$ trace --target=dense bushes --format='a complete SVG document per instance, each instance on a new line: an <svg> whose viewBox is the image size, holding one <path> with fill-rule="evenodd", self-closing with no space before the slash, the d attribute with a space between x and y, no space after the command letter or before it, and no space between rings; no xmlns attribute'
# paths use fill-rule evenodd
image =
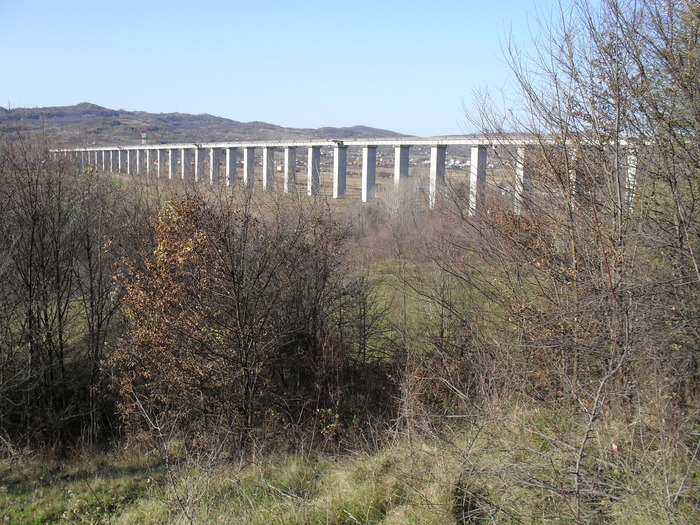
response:
<svg viewBox="0 0 700 525"><path fill-rule="evenodd" d="M381 374L358 390L352 386L353 379L368 379L369 361L354 349L353 324L358 321L351 306L358 293L345 285L349 277L342 263L344 231L327 209L306 203L255 198L249 193L208 202L196 195L168 202L153 222L157 244L154 251L144 255L144 267L131 266L126 297L129 326L124 342L110 361L121 393L120 412L135 435L138 427L187 434L196 442L233 435L236 445L256 429L282 431L325 430L367 415L377 408L376 400L368 405L368 396L377 386L387 386Z"/></svg>

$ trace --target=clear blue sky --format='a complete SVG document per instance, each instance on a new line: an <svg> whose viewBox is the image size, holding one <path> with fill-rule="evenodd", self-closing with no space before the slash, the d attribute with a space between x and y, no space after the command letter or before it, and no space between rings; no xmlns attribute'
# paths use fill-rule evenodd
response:
<svg viewBox="0 0 700 525"><path fill-rule="evenodd" d="M0 107L58 106L89 102L115 109L157 112L207 113L245 122L258 120L289 127L309 127L366 125L420 136L460 134L470 127L461 106L470 106L475 87L486 86L497 89L508 82L508 72L502 60L501 43L510 28L521 42L527 39L536 11L549 12L555 0L363 0L323 1L309 0L155 1L0 0Z"/></svg>

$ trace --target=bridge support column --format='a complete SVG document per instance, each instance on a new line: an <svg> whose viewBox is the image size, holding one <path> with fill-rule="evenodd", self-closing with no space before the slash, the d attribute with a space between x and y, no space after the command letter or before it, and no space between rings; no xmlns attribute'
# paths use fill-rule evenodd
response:
<svg viewBox="0 0 700 525"><path fill-rule="evenodd" d="M531 174L528 168L527 159L527 148L518 146L516 154L516 167L514 195L514 209L515 213L520 214L524 212L528 205L531 189Z"/></svg>
<svg viewBox="0 0 700 525"><path fill-rule="evenodd" d="M486 176L487 154L487 147L484 145L479 145L471 148L470 172L469 183L469 210L470 214L475 214L485 203L485 186Z"/></svg>
<svg viewBox="0 0 700 525"><path fill-rule="evenodd" d="M178 178L178 172L177 168L178 162L178 149L168 149L168 177L171 181Z"/></svg>
<svg viewBox="0 0 700 525"><path fill-rule="evenodd" d="M291 193L296 192L296 147L288 146L284 148L284 193Z"/></svg>
<svg viewBox="0 0 700 525"><path fill-rule="evenodd" d="M320 154L321 148L318 146L312 146L308 148L308 152L307 191L308 195L316 195L320 194Z"/></svg>
<svg viewBox="0 0 700 525"><path fill-rule="evenodd" d="M137 150L127 150L127 157L128 160L127 165L127 171L129 175L134 175L138 166L138 155Z"/></svg>
<svg viewBox="0 0 700 525"><path fill-rule="evenodd" d="M145 160L145 175L149 176L154 172L153 168L155 163L154 158L155 151L148 149L144 151L146 155Z"/></svg>
<svg viewBox="0 0 700 525"><path fill-rule="evenodd" d="M362 172L361 187L362 202L367 202L374 199L376 186L376 156L377 146L364 146L363 149Z"/></svg>
<svg viewBox="0 0 700 525"><path fill-rule="evenodd" d="M119 151L117 150L111 150L110 153L110 171L111 173L115 173L119 172Z"/></svg>
<svg viewBox="0 0 700 525"><path fill-rule="evenodd" d="M103 172L107 172L107 153L109 153L105 150L101 150L101 168Z"/></svg>
<svg viewBox="0 0 700 525"><path fill-rule="evenodd" d="M210 148L209 155L209 183L213 185L218 185L220 181L220 172L221 148Z"/></svg>
<svg viewBox="0 0 700 525"><path fill-rule="evenodd" d="M254 175L255 159L255 149L252 147L244 147L243 174L243 179L244 185L248 188L253 188L255 179Z"/></svg>
<svg viewBox="0 0 700 525"><path fill-rule="evenodd" d="M226 185L231 186L235 185L236 175L236 160L237 148L226 148L226 158L225 162L226 170Z"/></svg>
<svg viewBox="0 0 700 525"><path fill-rule="evenodd" d="M192 165L192 159L193 153L192 149L182 149L180 157L181 171L181 175L183 180L190 180L193 178Z"/></svg>
<svg viewBox="0 0 700 525"><path fill-rule="evenodd" d="M144 150L135 150L135 175L144 175L145 173L144 167L145 161L145 154Z"/></svg>
<svg viewBox="0 0 700 525"><path fill-rule="evenodd" d="M263 147L263 189L268 190L272 190L274 185L274 147Z"/></svg>
<svg viewBox="0 0 700 525"><path fill-rule="evenodd" d="M337 144L334 148L333 185L333 198L339 198L344 196L346 191L347 167L347 146L341 144Z"/></svg>
<svg viewBox="0 0 700 525"><path fill-rule="evenodd" d="M164 170L163 169L163 165L165 161L165 150L157 149L155 153L156 173L156 177L160 179L163 175Z"/></svg>
<svg viewBox="0 0 700 525"><path fill-rule="evenodd" d="M635 151L628 151L626 159L627 166L626 197L628 209L632 206L632 202L635 196L636 188L636 182L637 178L636 176L638 160Z"/></svg>
<svg viewBox="0 0 700 525"><path fill-rule="evenodd" d="M409 168L409 146L396 146L395 149L394 186L398 186L402 180L408 178Z"/></svg>
<svg viewBox="0 0 700 525"><path fill-rule="evenodd" d="M437 146L432 146L431 149L429 192L429 206L431 209L435 208L438 199L438 195L444 191L445 183L445 168L446 146L442 145Z"/></svg>
<svg viewBox="0 0 700 525"><path fill-rule="evenodd" d="M205 181L205 164L206 150L198 146L194 151L194 168L195 178L196 182L201 183Z"/></svg>

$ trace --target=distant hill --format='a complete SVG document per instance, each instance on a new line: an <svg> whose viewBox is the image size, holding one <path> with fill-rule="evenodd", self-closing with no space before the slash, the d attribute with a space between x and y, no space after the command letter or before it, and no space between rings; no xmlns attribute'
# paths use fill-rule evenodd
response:
<svg viewBox="0 0 700 525"><path fill-rule="evenodd" d="M394 137L403 135L391 131L362 126L340 128L326 127L315 129L287 128L263 122L241 122L205 114L196 115L179 113L158 114L139 111L114 110L89 103L82 103L72 106L33 108L0 108L0 133L14 132L18 130L33 131L43 130L64 146L123 145L141 144L143 130L147 130L147 144L182 142L209 142L247 140L269 140L294 138L313 139L379 137Z"/></svg>

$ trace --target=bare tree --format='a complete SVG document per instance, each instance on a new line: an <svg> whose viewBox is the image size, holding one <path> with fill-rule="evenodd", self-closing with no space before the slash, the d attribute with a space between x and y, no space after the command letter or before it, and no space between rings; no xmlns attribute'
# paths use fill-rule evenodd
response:
<svg viewBox="0 0 700 525"><path fill-rule="evenodd" d="M515 83L515 96L506 101L515 109L502 114L488 97L480 102L479 124L513 165L523 161L523 153L498 142L499 137L515 130L530 136L536 145L523 152L531 184L511 187L519 205L513 208L494 203L472 217L459 213L468 206L455 195L455 209L446 211L447 226L430 246L438 270L416 288L435 305L434 330L444 340L447 319L463 319L459 332L483 335L455 342L474 358L463 362L460 375L444 369L438 376L449 392L462 400L469 412L548 440L552 452L528 457L550 461L551 469L519 463L515 450L526 445L515 437L510 446L515 483L555 495L561 503L551 514L581 522L596 520L606 512L596 495L607 494L618 499L635 484L623 485L610 476L611 462L600 429L622 420L640 421L640 413L653 415L655 431L632 446L641 464L652 459L644 454L650 439L662 441L664 474L658 501L670 521L678 517L681 495L691 490L684 472L697 468L697 446L691 430L697 414L697 341L694 326L698 306L696 262L697 226L697 86L690 79L698 69L698 10L693 3L654 0L633 2L607 0L596 6L582 0L561 6L552 16L538 19L538 38L529 57L510 39L505 50ZM495 410L493 400L539 408L554 402L570 430L558 439L542 431L536 421L518 421ZM489 388L470 389L488 369L494 374ZM672 461L680 452L688 459L679 466ZM445 351L435 345L436 356Z"/></svg>

